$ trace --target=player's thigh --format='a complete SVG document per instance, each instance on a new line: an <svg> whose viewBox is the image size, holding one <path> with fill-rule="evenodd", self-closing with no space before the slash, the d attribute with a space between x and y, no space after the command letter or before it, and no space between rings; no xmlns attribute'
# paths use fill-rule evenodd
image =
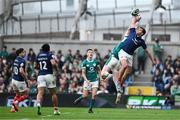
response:
<svg viewBox="0 0 180 120"><path fill-rule="evenodd" d="M120 50L118 54L119 59L121 63L122 67L125 66L132 66L133 58L133 57L134 56L130 55L124 51L122 50Z"/></svg>
<svg viewBox="0 0 180 120"><path fill-rule="evenodd" d="M38 88L42 88L46 87L45 75L40 75L39 77L38 75L37 82L37 86Z"/></svg>
<svg viewBox="0 0 180 120"><path fill-rule="evenodd" d="M96 95L99 84L99 81L94 81L96 82L91 82L92 86L92 95L95 96Z"/></svg>
<svg viewBox="0 0 180 120"><path fill-rule="evenodd" d="M83 88L83 97L88 97L89 90L84 90Z"/></svg>
<svg viewBox="0 0 180 120"><path fill-rule="evenodd" d="M46 75L45 77L47 88L56 88L56 81L54 75L50 74Z"/></svg>
<svg viewBox="0 0 180 120"><path fill-rule="evenodd" d="M41 96L45 94L44 93L45 87L38 87L38 92L37 96Z"/></svg>
<svg viewBox="0 0 180 120"><path fill-rule="evenodd" d="M106 60L105 66L110 69L112 70L117 64L118 63L118 59L116 59L112 54L107 61Z"/></svg>
<svg viewBox="0 0 180 120"><path fill-rule="evenodd" d="M26 91L27 91L27 86L25 82L26 81L19 81L12 79L12 85L15 92L16 90L16 94L22 93Z"/></svg>
<svg viewBox="0 0 180 120"><path fill-rule="evenodd" d="M126 69L125 74L129 75L130 74L132 73L132 66L128 66Z"/></svg>
<svg viewBox="0 0 180 120"><path fill-rule="evenodd" d="M91 84L87 83L89 82L84 81L83 86L83 91L87 91L91 90Z"/></svg>
<svg viewBox="0 0 180 120"><path fill-rule="evenodd" d="M56 88L48 88L49 92L52 94L56 94Z"/></svg>

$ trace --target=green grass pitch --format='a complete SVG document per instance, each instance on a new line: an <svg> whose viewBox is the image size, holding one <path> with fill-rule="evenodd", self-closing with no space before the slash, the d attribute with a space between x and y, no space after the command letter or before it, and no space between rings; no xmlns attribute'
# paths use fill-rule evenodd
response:
<svg viewBox="0 0 180 120"><path fill-rule="evenodd" d="M28 108L20 108L19 112L14 113L10 113L9 110L11 108L5 107L0 107L0 119L4 120L8 119L11 120L15 119L18 120L30 120L34 119L45 120L53 119L53 120L57 119L66 120L70 119L85 120L112 120L116 119L121 120L180 120L180 110L157 110L137 109L129 109L109 108L94 108L94 113L92 114L87 113L88 108L64 108L64 107L60 109L61 113L61 115L57 116L53 115L53 108L47 107L42 108L42 114L43 115L39 116L36 114L36 110L38 109L30 107Z"/></svg>

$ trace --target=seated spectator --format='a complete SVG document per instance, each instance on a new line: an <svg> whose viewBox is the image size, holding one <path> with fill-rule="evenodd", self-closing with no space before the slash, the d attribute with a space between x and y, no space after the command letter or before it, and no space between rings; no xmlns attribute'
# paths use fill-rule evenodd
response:
<svg viewBox="0 0 180 120"><path fill-rule="evenodd" d="M59 50L56 56L58 60L58 65L61 72L62 70L62 68L65 62L65 58L64 55L63 55L61 50Z"/></svg>
<svg viewBox="0 0 180 120"><path fill-rule="evenodd" d="M69 61L71 64L73 62L73 58L72 51L71 49L68 49L68 52L65 58L65 61Z"/></svg>
<svg viewBox="0 0 180 120"><path fill-rule="evenodd" d="M168 63L167 68L165 68L163 72L163 76L161 77L163 77L164 87L166 93L170 93L170 89L171 81L174 71L173 67L169 64Z"/></svg>
<svg viewBox="0 0 180 120"><path fill-rule="evenodd" d="M5 87L3 78L4 77L0 76L0 93L3 93L4 91L4 87Z"/></svg>
<svg viewBox="0 0 180 120"><path fill-rule="evenodd" d="M80 52L80 50L76 50L76 52L74 56L73 57L73 58L78 60L82 60L82 56Z"/></svg>
<svg viewBox="0 0 180 120"><path fill-rule="evenodd" d="M174 60L173 65L173 67L176 75L177 73L178 75L178 71L180 70L180 56L179 56Z"/></svg>
<svg viewBox="0 0 180 120"><path fill-rule="evenodd" d="M63 75L62 78L59 78L59 84L60 84L59 88L59 92L60 94L64 93L68 93L68 86L69 88L68 84L69 80L66 75Z"/></svg>
<svg viewBox="0 0 180 120"><path fill-rule="evenodd" d="M37 79L36 81L37 77L35 74L32 74L32 75L29 82L30 94L36 94L37 92Z"/></svg>
<svg viewBox="0 0 180 120"><path fill-rule="evenodd" d="M69 93L74 94L76 94L78 91L78 86L77 81L72 81L70 85L69 86Z"/></svg>
<svg viewBox="0 0 180 120"><path fill-rule="evenodd" d="M155 71L155 74L153 75L152 82L154 82L155 86L157 90L157 92L163 93L164 91L164 83L162 79L161 72L159 68L158 67Z"/></svg>
<svg viewBox="0 0 180 120"><path fill-rule="evenodd" d="M164 65L165 69L169 63L170 64L172 65L173 63L172 57L173 56L169 55L165 58Z"/></svg>
<svg viewBox="0 0 180 120"><path fill-rule="evenodd" d="M157 68L160 69L161 72L163 72L164 67L162 63L161 63L159 59L155 59L156 64L154 65L153 66L151 72L152 75L154 75Z"/></svg>
<svg viewBox="0 0 180 120"><path fill-rule="evenodd" d="M171 95L173 96L180 95L180 77L178 75L174 75L173 80L173 85L171 87Z"/></svg>

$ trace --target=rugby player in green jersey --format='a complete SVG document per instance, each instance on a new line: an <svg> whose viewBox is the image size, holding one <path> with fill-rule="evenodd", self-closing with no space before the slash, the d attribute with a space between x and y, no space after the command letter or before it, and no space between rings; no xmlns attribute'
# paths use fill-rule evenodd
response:
<svg viewBox="0 0 180 120"><path fill-rule="evenodd" d="M83 89L83 95L78 98L74 101L74 105L75 104L79 103L82 99L86 99L88 96L90 90L92 92L92 96L90 101L88 113L93 113L93 110L92 109L95 103L95 100L99 84L99 80L98 79L100 76L101 71L99 63L96 59L93 59L93 51L92 49L88 49L87 52L87 59L85 59L82 63L82 75L84 80Z"/></svg>

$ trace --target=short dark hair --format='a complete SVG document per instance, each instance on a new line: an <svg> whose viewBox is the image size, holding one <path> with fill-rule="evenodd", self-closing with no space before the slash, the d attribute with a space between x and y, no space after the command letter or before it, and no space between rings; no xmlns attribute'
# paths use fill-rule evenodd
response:
<svg viewBox="0 0 180 120"><path fill-rule="evenodd" d="M88 51L86 52L90 51L92 51L94 50L90 48L86 50Z"/></svg>
<svg viewBox="0 0 180 120"><path fill-rule="evenodd" d="M19 48L16 52L17 56L18 55L24 51L24 49L23 48Z"/></svg>
<svg viewBox="0 0 180 120"><path fill-rule="evenodd" d="M41 48L42 50L42 51L46 52L50 51L50 47L49 44L45 43L47 44L43 44Z"/></svg>
<svg viewBox="0 0 180 120"><path fill-rule="evenodd" d="M143 32L142 36L146 34L146 32L145 28L141 27L140 27L142 30L142 34Z"/></svg>

